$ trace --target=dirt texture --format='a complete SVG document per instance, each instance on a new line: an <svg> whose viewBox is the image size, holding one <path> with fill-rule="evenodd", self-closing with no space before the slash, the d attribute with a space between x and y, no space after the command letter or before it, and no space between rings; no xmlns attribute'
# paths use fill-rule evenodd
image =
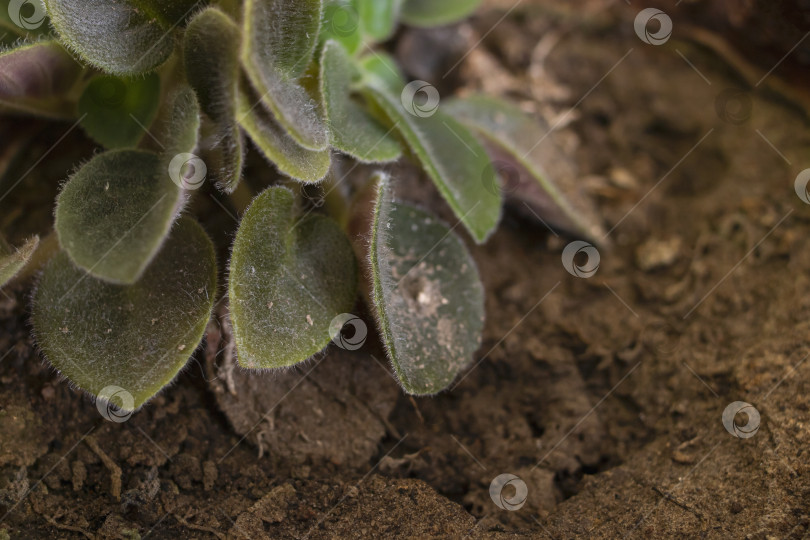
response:
<svg viewBox="0 0 810 540"><path fill-rule="evenodd" d="M810 208L793 182L810 163L807 107L768 82L780 76L778 65L759 87L751 84L718 49L679 34L676 2L660 6L676 20L672 37L660 46L642 42L632 24L638 8L618 1L555 2L492 0L471 21L449 29L401 31L391 46L410 76L434 83L442 93L483 91L513 100L547 123L570 176L598 209L605 237L593 239L601 261L593 277L576 277L563 266L560 253L573 238L559 236L526 211L508 211L498 232L485 246L470 246L487 290L484 341L472 365L449 390L433 398L409 398L395 385L382 347L372 332L358 352L332 346L321 356L291 370L247 377L228 354L228 327L212 322L206 344L171 387L124 423L111 422L44 364L29 337L27 283L0 294L0 538L423 538L807 538L810 533L810 387L810 273ZM388 167L399 180L398 196L429 205L452 222L434 189L409 166ZM526 487L526 504L513 511L501 509L490 495L490 483L501 474L514 474ZM760 415L760 428L751 435L739 431L746 418L724 427L723 410L736 401L749 403ZM356 313L372 327L372 317L359 305ZM510 501L515 482L501 494Z"/></svg>

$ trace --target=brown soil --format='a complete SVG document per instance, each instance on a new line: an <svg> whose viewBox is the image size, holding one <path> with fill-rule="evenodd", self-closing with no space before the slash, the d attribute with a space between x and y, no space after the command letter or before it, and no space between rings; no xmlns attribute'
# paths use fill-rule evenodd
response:
<svg viewBox="0 0 810 540"><path fill-rule="evenodd" d="M808 119L800 105L763 86L742 91L743 111L724 108L727 89L747 88L739 73L715 52L675 35L665 46L646 45L635 36L632 21L637 10L591 1L572 11L566 2L525 2L498 23L513 2L491 1L473 21L451 31L404 32L396 50L412 76L435 82L445 96L454 90L481 89L516 100L556 128L552 139L569 171L598 207L608 238L600 245L601 267L591 279L577 278L566 272L559 257L567 241L517 212L508 212L500 231L485 246L472 248L488 292L485 337L474 365L451 390L433 398L408 398L393 383L382 348L373 336L354 354L331 347L325 355L292 370L249 378L227 362L227 331L213 323L207 346L172 386L125 423L111 423L39 359L29 335L25 286L0 297L0 538L225 538L444 537L633 538L806 538L810 533L810 483L805 442L810 441L808 388L810 313L810 208L794 193L794 178L810 164ZM500 510L489 497L490 482L503 472L517 475L528 487L528 500L518 511ZM761 414L761 428L752 438L735 438L721 421L725 407L736 400L751 403ZM436 198L423 180L411 178L410 199ZM442 77L482 35L486 37L442 83Z"/></svg>

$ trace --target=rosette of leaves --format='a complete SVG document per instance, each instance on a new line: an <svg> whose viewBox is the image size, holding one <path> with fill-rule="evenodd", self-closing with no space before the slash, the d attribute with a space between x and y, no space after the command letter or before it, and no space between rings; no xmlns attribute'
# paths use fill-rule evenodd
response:
<svg viewBox="0 0 810 540"><path fill-rule="evenodd" d="M284 368L304 361L323 350L337 336L334 322L355 308L359 289L364 291L396 374L407 393L432 394L446 388L471 361L480 342L484 318L483 287L461 231L466 231L470 242L484 243L499 223L504 196L494 158L506 160L546 193L557 214L578 225L568 206L525 146L533 122L515 107L496 100L473 98L429 108L419 98L432 98L427 83L406 83L395 62L382 47L400 24L434 26L454 23L472 13L481 0L228 0L160 2L156 0L45 0L40 26L15 24L33 15L0 21L15 37L0 54L0 111L7 114L34 114L79 125L100 149L67 177L56 200L53 232L44 239L15 239L16 248L0 243L0 284L6 284L26 267L44 260L33 300L33 326L41 352L67 379L94 396L121 395L108 388L121 388L133 398L117 404L136 410L172 381L199 345L214 307L227 299L239 363L246 369ZM456 217L461 227L445 225L417 202L395 200L396 178L375 175L365 237L353 238L345 231L346 215L359 211L344 194L332 160L336 153L366 165L410 159L423 169ZM228 200L241 215L236 231L210 231L219 221L195 214L202 199ZM218 263L210 232L234 238L228 265ZM315 209L302 199L303 188L323 191L330 204ZM266 158L266 169L245 166L253 152Z"/></svg>

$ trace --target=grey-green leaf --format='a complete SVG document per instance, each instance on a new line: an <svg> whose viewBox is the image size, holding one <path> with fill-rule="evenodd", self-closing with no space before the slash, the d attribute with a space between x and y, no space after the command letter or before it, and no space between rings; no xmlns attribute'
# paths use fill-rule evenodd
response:
<svg viewBox="0 0 810 540"><path fill-rule="evenodd" d="M406 24L423 27L435 27L450 24L461 20L467 17L477 9L483 0L404 0L401 17Z"/></svg>
<svg viewBox="0 0 810 540"><path fill-rule="evenodd" d="M461 240L444 224L432 215L406 204L392 201L387 178L383 176L380 181L374 213L370 259L372 278L372 299L384 343L399 380L407 392L418 395L435 394L450 385L460 371L472 361L474 352L480 347L484 318L484 291L475 264Z"/></svg>
<svg viewBox="0 0 810 540"><path fill-rule="evenodd" d="M392 36L396 28L396 24L399 17L403 0L355 0L363 33L378 41L384 41Z"/></svg>
<svg viewBox="0 0 810 540"><path fill-rule="evenodd" d="M184 218L177 223L165 245L138 282L131 285L115 285L93 277L73 265L66 253L60 252L46 265L34 296L33 307L33 326L38 343L49 362L74 384L95 395L110 396L109 387L119 387L125 411L136 409L170 383L200 343L216 296L216 261L212 243L200 226L190 218Z"/></svg>
<svg viewBox="0 0 810 540"><path fill-rule="evenodd" d="M501 215L502 197L500 191L488 189L480 179L490 165L490 161L485 149L466 127L438 110L438 94L427 94L427 103L419 104L416 95L396 95L376 78L369 78L369 94L397 128L444 198L478 243L484 242L497 226Z"/></svg>
<svg viewBox="0 0 810 540"><path fill-rule="evenodd" d="M31 259L39 244L39 236L34 236L26 242L23 246L16 250L7 247L3 241L0 241L0 287L2 287L14 278L25 266Z"/></svg>
<svg viewBox="0 0 810 540"><path fill-rule="evenodd" d="M567 231L594 239L601 238L603 232L593 209L586 204L586 199L578 193L578 186L556 185L548 169L561 163L558 149L547 140L548 130L543 128L539 121L514 105L491 97L478 95L448 101L444 107L445 111L478 133L487 145L494 162L482 181L493 189L499 189L497 176L500 176L501 189L506 195L530 206L533 212L541 215L544 220Z"/></svg>
<svg viewBox="0 0 810 540"><path fill-rule="evenodd" d="M145 135L144 127L149 126L154 119L160 102L160 78L154 73L144 77L122 78L110 75L98 75L90 81L79 100L78 106L83 129L99 144L109 149L134 147Z"/></svg>
<svg viewBox="0 0 810 540"><path fill-rule="evenodd" d="M288 366L304 361L323 349L332 338L330 327L334 318L351 310L355 302L357 287L357 266L350 242L335 222L321 215L298 215L292 192L282 187L271 187L255 199L244 216L234 243L230 271L229 295L231 316L239 362L245 368L274 368Z"/></svg>
<svg viewBox="0 0 810 540"><path fill-rule="evenodd" d="M309 183L320 182L328 174L331 162L331 153L329 149L318 151L309 150L299 145L275 120L269 113L259 106L254 106L253 98L240 92L237 113L240 124L267 159L277 166L280 172L302 182Z"/></svg>
<svg viewBox="0 0 810 540"><path fill-rule="evenodd" d="M151 71L164 62L174 50L174 40L169 28L164 28L157 17L140 9L130 0L117 1L103 0L45 0L49 16L61 39L70 49L75 51L87 62L109 73L119 75L133 75Z"/></svg>
<svg viewBox="0 0 810 540"><path fill-rule="evenodd" d="M232 192L240 182L244 157L244 139L236 118L238 87L240 72L239 55L241 35L238 27L227 15L215 8L208 8L192 19L185 32L184 60L188 81L196 91L202 109L210 125L205 127L205 137L202 146L207 153L209 177L223 191Z"/></svg>
<svg viewBox="0 0 810 540"><path fill-rule="evenodd" d="M245 71L263 103L298 144L310 150L324 150L328 145L328 133L318 103L298 81L310 65L319 35L322 13L322 2L318 0L247 0L244 9L244 26L241 58Z"/></svg>
<svg viewBox="0 0 810 540"><path fill-rule="evenodd" d="M163 243L184 202L183 192L163 167L161 158L153 153L135 150L115 150L98 155L81 168L64 187L57 199L55 226L61 246L75 263L92 275L111 282L131 284L138 280Z"/></svg>
<svg viewBox="0 0 810 540"><path fill-rule="evenodd" d="M381 125L360 105L350 97L351 85L361 76L341 44L329 40L324 47L321 60L321 79L324 108L329 122L333 147L363 162L384 162L396 160L402 154L399 144L391 135L391 131Z"/></svg>
<svg viewBox="0 0 810 540"><path fill-rule="evenodd" d="M81 66L56 42L45 41L26 45L0 53L0 108L7 107L13 110L57 118L74 118L76 100L69 95L81 72Z"/></svg>

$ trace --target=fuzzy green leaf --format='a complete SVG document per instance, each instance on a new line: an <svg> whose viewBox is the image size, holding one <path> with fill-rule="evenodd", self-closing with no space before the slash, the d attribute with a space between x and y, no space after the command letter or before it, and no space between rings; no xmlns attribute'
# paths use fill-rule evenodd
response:
<svg viewBox="0 0 810 540"><path fill-rule="evenodd" d="M200 123L200 105L193 90L189 87L184 85L177 89L169 99L169 112L165 120L162 131L161 140L164 147L162 154L167 166L176 155L194 152L198 146Z"/></svg>
<svg viewBox="0 0 810 540"><path fill-rule="evenodd" d="M245 368L273 368L289 366L305 360L322 350L331 341L330 328L333 318L351 310L355 302L357 287L357 265L350 243L335 221L320 215L298 216L292 192L282 187L271 187L254 200L244 216L234 243L230 271L229 293L231 316L239 362Z"/></svg>
<svg viewBox="0 0 810 540"><path fill-rule="evenodd" d="M261 107L253 106L254 101L252 97L240 92L237 113L240 124L267 159L277 166L280 172L305 183L318 183L328 174L331 162L331 152L327 149L320 151L309 150L300 146L274 119L270 114Z"/></svg>
<svg viewBox="0 0 810 540"><path fill-rule="evenodd" d="M81 66L69 56L57 42L44 42L26 45L0 53L0 108L7 107L14 110L57 118L71 118L75 110L75 101L71 101L68 94L78 79L81 71Z"/></svg>
<svg viewBox="0 0 810 540"><path fill-rule="evenodd" d="M216 295L216 263L213 245L201 227L190 218L183 218L177 224L163 248L138 282L132 285L115 285L93 277L73 265L65 252L59 252L45 267L33 300L33 324L38 343L49 362L74 384L95 395L113 385L132 395L132 402L124 405L124 409L136 409L171 382L201 341Z"/></svg>
<svg viewBox="0 0 810 540"><path fill-rule="evenodd" d="M358 65L360 69L364 81L368 84L376 84L396 93L401 92L406 83L403 74L394 58L382 51L374 51L374 52L361 58Z"/></svg>
<svg viewBox="0 0 810 540"><path fill-rule="evenodd" d="M449 386L459 372L472 361L473 353L480 347L484 318L484 291L475 264L461 240L445 225L435 217L409 205L392 201L387 178L383 177L380 181L374 213L370 259L374 303L383 340L398 377L407 392L419 395L436 393Z"/></svg>
<svg viewBox="0 0 810 540"><path fill-rule="evenodd" d="M223 191L232 192L240 181L243 167L244 153L244 138L236 120L236 111L240 71L239 52L241 35L240 30L225 14L214 8L209 8L197 15L188 25L185 36L184 59L188 81L196 91L201 107L209 122L203 148L208 152L209 176Z"/></svg>
<svg viewBox="0 0 810 540"><path fill-rule="evenodd" d="M396 160L401 154L400 146L387 130L368 114L365 109L353 100L350 95L352 83L359 78L359 73L341 44L330 40L324 46L321 62L321 75L322 93L324 97L324 106L330 126L332 137L332 146L362 162L384 162Z"/></svg>
<svg viewBox="0 0 810 540"><path fill-rule="evenodd" d="M363 32L365 34L377 41L384 41L391 37L395 31L403 0L355 0Z"/></svg>
<svg viewBox="0 0 810 540"><path fill-rule="evenodd" d="M173 51L174 41L166 21L162 20L140 3L129 0L118 1L102 0L45 0L49 16L61 39L70 49L75 51L87 62L109 73L119 75L132 75L151 71L165 61Z"/></svg>
<svg viewBox="0 0 810 540"><path fill-rule="evenodd" d="M4 242L0 241L0 287L2 287L14 278L25 266L30 260L39 244L39 237L35 236L30 239L18 250L14 250L7 247Z"/></svg>
<svg viewBox="0 0 810 540"><path fill-rule="evenodd" d="M591 215L593 211L585 206L582 197L567 197L564 191L554 183L545 166L559 160L556 148L538 144L546 139L547 133L538 121L514 105L494 98L481 95L448 101L443 110L479 134L487 146L495 164L481 180L497 190L500 179L500 189L505 193L526 203L545 220L570 232L592 238L598 238L602 233L597 218Z"/></svg>
<svg viewBox="0 0 810 540"><path fill-rule="evenodd" d="M438 103L426 103L427 107L436 106L428 111L416 102L416 96L394 95L390 88L383 86L377 78L370 78L369 91L370 95L399 131L449 205L478 243L484 242L497 226L501 213L502 199L500 191L488 189L480 180L490 163L485 149L465 127L437 109Z"/></svg>
<svg viewBox="0 0 810 540"><path fill-rule="evenodd" d="M310 150L324 150L328 145L328 133L318 104L297 81L309 67L318 40L322 14L322 0L247 0L244 9L244 23L242 49L242 64L261 101L298 144Z"/></svg>
<svg viewBox="0 0 810 540"><path fill-rule="evenodd" d="M82 117L81 124L84 129L97 143L110 149L134 147L145 135L144 126L149 126L154 119L160 100L160 78L155 74L150 74L144 77L130 78L125 79L109 75L99 75L91 80L79 100L78 109Z"/></svg>
<svg viewBox="0 0 810 540"><path fill-rule="evenodd" d="M324 0L324 14L321 29L321 42L332 40L339 42L349 53L354 54L359 50L363 42L359 13L355 6L356 2L349 0Z"/></svg>
<svg viewBox="0 0 810 540"><path fill-rule="evenodd" d="M461 20L467 17L477 9L483 0L404 0L401 17L406 24L423 27L435 27L450 24Z"/></svg>
<svg viewBox="0 0 810 540"><path fill-rule="evenodd" d="M116 283L135 283L161 247L184 201L182 190L170 177L159 156L149 152L134 150L115 150L98 155L81 168L64 187L57 199L55 226L62 247L76 264L94 276Z"/></svg>

